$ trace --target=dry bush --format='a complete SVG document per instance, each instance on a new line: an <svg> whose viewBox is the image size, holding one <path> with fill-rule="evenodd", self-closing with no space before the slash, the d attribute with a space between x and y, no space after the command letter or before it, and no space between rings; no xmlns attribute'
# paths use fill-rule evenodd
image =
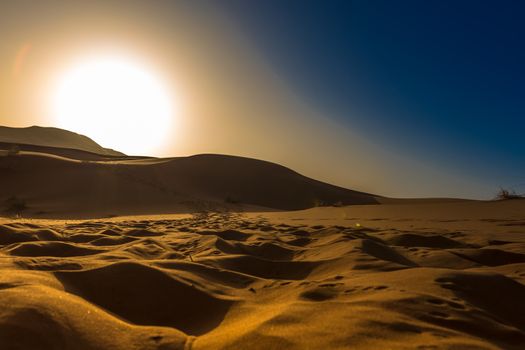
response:
<svg viewBox="0 0 525 350"><path fill-rule="evenodd" d="M21 199L16 196L13 196L8 198L5 202L5 212L11 213L18 214L27 209L27 207L26 202L22 199Z"/></svg>
<svg viewBox="0 0 525 350"><path fill-rule="evenodd" d="M9 149L7 153L8 156L14 156L19 154L20 152L20 147L17 145L12 145Z"/></svg>
<svg viewBox="0 0 525 350"><path fill-rule="evenodd" d="M503 200L516 199L525 198L525 196L521 194L516 193L514 190L509 190L501 188L499 192L498 192L496 196L496 200Z"/></svg>

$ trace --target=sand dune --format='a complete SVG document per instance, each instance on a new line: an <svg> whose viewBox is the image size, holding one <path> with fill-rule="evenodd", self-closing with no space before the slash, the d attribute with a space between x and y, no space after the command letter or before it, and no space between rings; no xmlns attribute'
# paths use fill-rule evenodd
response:
<svg viewBox="0 0 525 350"><path fill-rule="evenodd" d="M86 136L82 135L66 130L56 128L33 126L25 128L17 128L0 126L0 143L9 144L18 144L26 146L32 145L41 146L47 146L57 148L74 149L106 156L124 156L124 154L111 149L104 148Z"/></svg>
<svg viewBox="0 0 525 350"><path fill-rule="evenodd" d="M525 342L525 258L525 200L497 202L412 203L313 209L293 212L227 213L130 217L81 221L18 219L0 220L0 297L3 307L0 313L0 342L2 348L27 349L349 349L522 349Z"/></svg>
<svg viewBox="0 0 525 350"><path fill-rule="evenodd" d="M4 210L25 216L49 218L84 218L122 215L197 212L208 210L287 210L308 208L322 204L376 204L377 200L375 196L334 186L308 178L279 165L253 159L220 155L201 155L189 157L169 158L104 157L96 159L89 153L72 150L42 148L35 151L22 151L16 155L0 155L0 201L4 203ZM10 199L23 203L23 210L10 203ZM50 154L41 151L55 152Z"/></svg>

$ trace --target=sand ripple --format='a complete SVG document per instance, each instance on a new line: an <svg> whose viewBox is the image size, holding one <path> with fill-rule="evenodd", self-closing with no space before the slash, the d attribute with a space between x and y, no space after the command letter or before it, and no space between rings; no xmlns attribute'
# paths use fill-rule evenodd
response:
<svg viewBox="0 0 525 350"><path fill-rule="evenodd" d="M452 230L394 229L321 224L281 223L235 214L206 214L183 219L121 219L74 222L55 221L7 222L0 226L0 304L0 344L7 349L236 349L382 349L522 349L525 342L525 237L521 234L477 236ZM520 229L516 226L504 226L511 230Z"/></svg>

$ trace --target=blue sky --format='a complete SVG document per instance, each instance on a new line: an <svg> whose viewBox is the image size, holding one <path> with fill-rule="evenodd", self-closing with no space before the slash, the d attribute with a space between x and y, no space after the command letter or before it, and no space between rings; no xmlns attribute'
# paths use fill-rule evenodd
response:
<svg viewBox="0 0 525 350"><path fill-rule="evenodd" d="M525 191L525 104L523 84L525 80L525 47L522 41L525 36L525 1L377 1L343 1L275 0L257 1L227 0L222 3L230 17L276 72L296 94L327 118L334 118L385 148L447 168L497 186L515 187L519 191Z"/></svg>
<svg viewBox="0 0 525 350"><path fill-rule="evenodd" d="M492 198L501 186L525 193L525 105L524 101L525 61L525 1L417 0L139 0L45 1L19 0L0 4L0 30L6 34L0 45L0 125L17 126L40 125L62 127L49 104L58 78L64 75L67 68L88 57L117 53L121 58L141 61L145 70L155 72L164 80L177 106L165 143L152 156L181 156L202 153L223 153L263 159L287 166L307 176L349 188L395 197L443 197ZM77 129L105 146L110 146L93 131ZM135 141L134 137L121 132L119 139ZM22 62L17 74L12 74L17 62Z"/></svg>

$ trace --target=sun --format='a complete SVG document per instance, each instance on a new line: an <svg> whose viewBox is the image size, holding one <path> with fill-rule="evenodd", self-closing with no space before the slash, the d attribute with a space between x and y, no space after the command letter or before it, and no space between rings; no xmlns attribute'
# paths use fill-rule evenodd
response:
<svg viewBox="0 0 525 350"><path fill-rule="evenodd" d="M55 124L59 127L86 135L105 147L112 148L131 155L148 155L162 147L170 129L174 115L172 102L173 98L165 84L156 76L148 71L147 67L131 60L120 57L92 57L73 64L60 75L51 97L51 109Z"/></svg>

